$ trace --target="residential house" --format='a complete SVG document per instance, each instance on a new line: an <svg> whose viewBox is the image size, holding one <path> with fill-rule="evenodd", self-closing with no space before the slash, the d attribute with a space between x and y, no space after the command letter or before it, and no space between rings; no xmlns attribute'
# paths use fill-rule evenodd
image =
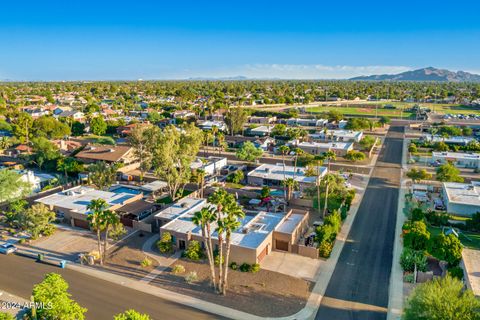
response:
<svg viewBox="0 0 480 320"><path fill-rule="evenodd" d="M353 150L353 142L310 142L304 141L300 142L299 140L293 140L288 143L288 145L299 148L305 152L314 155L320 155L328 151L333 151L336 155L341 156L345 156L349 151Z"/></svg>
<svg viewBox="0 0 480 320"><path fill-rule="evenodd" d="M261 137L270 135L270 133L272 129L272 127L268 126L260 126L258 127L257 127L249 129L249 134L255 136Z"/></svg>
<svg viewBox="0 0 480 320"><path fill-rule="evenodd" d="M247 180L250 185L265 186L272 186L281 187L284 180L291 178L298 182L300 191L302 191L308 187L315 186L318 180L325 176L327 169L324 167L319 167L320 177L312 176L307 176L305 167L296 167L286 165L284 169L284 165L280 163L278 164L263 164L251 171L247 175Z"/></svg>
<svg viewBox="0 0 480 320"><path fill-rule="evenodd" d="M445 144L460 145L467 145L471 142L473 141L477 141L474 137L457 136L443 137L439 135L436 135L426 134L421 138L425 141L433 143L442 142L447 143Z"/></svg>
<svg viewBox="0 0 480 320"><path fill-rule="evenodd" d="M121 171L126 172L137 168L139 164L136 161L135 157L133 153L133 148L129 146L125 145L117 145L113 146L109 145L99 145L89 144L81 151L74 157L85 163L94 163L98 161L103 161L112 164L122 164L123 166Z"/></svg>
<svg viewBox="0 0 480 320"><path fill-rule="evenodd" d="M363 137L363 132L359 131L345 130L327 130L325 131L320 131L316 133L307 135L312 141L327 141L325 140L344 142L360 142Z"/></svg>
<svg viewBox="0 0 480 320"><path fill-rule="evenodd" d="M277 120L278 119L274 116L270 117L270 116L265 117L257 116L250 116L248 119L248 123L257 124L272 124L276 122Z"/></svg>
<svg viewBox="0 0 480 320"><path fill-rule="evenodd" d="M446 182L443 183L443 197L448 213L460 215L469 217L470 216L477 212L480 212L480 181L473 181L468 184L464 183Z"/></svg>
<svg viewBox="0 0 480 320"><path fill-rule="evenodd" d="M448 162L453 163L457 167L480 169L480 153L472 153L450 152L432 152L432 160L435 162L444 164Z"/></svg>
<svg viewBox="0 0 480 320"><path fill-rule="evenodd" d="M206 175L212 175L217 174L220 172L221 168L225 167L227 164L227 158L223 157L217 157L212 156L205 158L197 157L196 160L191 163L190 168L193 170L197 169L201 169L205 171Z"/></svg>
<svg viewBox="0 0 480 320"><path fill-rule="evenodd" d="M220 131L227 131L227 127L225 123L221 121L215 121L208 120L204 121L199 121L197 124L197 126L203 130L212 130L213 127L215 127Z"/></svg>

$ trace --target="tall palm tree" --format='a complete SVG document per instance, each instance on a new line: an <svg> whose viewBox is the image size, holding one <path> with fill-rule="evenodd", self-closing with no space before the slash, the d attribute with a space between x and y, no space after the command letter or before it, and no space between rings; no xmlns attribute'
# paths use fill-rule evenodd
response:
<svg viewBox="0 0 480 320"><path fill-rule="evenodd" d="M325 199L323 213L323 217L325 217L327 211L328 205L328 199L329 185L332 179L328 178L330 175L330 165L332 160L336 160L336 154L332 151L328 151L323 154L324 158L328 161L327 172L327 174L325 182L326 186L325 191Z"/></svg>
<svg viewBox="0 0 480 320"><path fill-rule="evenodd" d="M216 219L216 214L214 209L210 207L204 207L199 211L195 213L192 219L193 223L201 228L202 236L207 253L211 274L211 284L215 291L217 289L216 285L215 268L214 263L213 250L211 238L211 225Z"/></svg>
<svg viewBox="0 0 480 320"><path fill-rule="evenodd" d="M212 130L211 130L213 138L212 141L212 145L213 151L215 147L216 137L219 131L218 127L214 125L213 127L212 125Z"/></svg>
<svg viewBox="0 0 480 320"><path fill-rule="evenodd" d="M283 185L287 187L287 198L285 199L289 200L291 199L293 191L298 189L299 184L298 181L297 181L292 178L288 178L282 182Z"/></svg>
<svg viewBox="0 0 480 320"><path fill-rule="evenodd" d="M282 156L283 167L284 181L286 180L286 169L285 160L285 156L290 150L289 146L283 145L279 147L279 151L281 152ZM285 200L287 197L286 192L286 188L284 185L284 196Z"/></svg>
<svg viewBox="0 0 480 320"><path fill-rule="evenodd" d="M298 157L304 154L304 151L301 149L297 147L298 148L294 148L295 156L294 165L294 169L293 178L295 179L296 176Z"/></svg>
<svg viewBox="0 0 480 320"><path fill-rule="evenodd" d="M220 290L222 287L223 272L222 268L223 246L223 235L224 231L223 226L221 222L223 219L223 212L224 204L227 202L226 199L229 195L224 189L218 189L208 198L209 202L216 205L216 209L217 227L216 229L218 241L218 245L220 264L219 268L218 289Z"/></svg>
<svg viewBox="0 0 480 320"><path fill-rule="evenodd" d="M218 150L218 154L220 155L223 148L224 148L225 142L225 134L223 132L219 132L217 136L218 146L219 146Z"/></svg>
<svg viewBox="0 0 480 320"><path fill-rule="evenodd" d="M312 160L310 164L314 166L315 170L314 169L315 175L312 171L312 175L314 175L318 178L316 180L317 198L317 209L320 216L321 209L320 200L320 173L320 168L323 164L324 158L323 156L315 156L313 160Z"/></svg>
<svg viewBox="0 0 480 320"><path fill-rule="evenodd" d="M104 234L103 255L103 261L106 261L107 251L108 233L110 228L120 223L120 219L118 215L116 213L109 210L106 210L102 212L102 219L104 222L105 226L104 230L105 234Z"/></svg>
<svg viewBox="0 0 480 320"><path fill-rule="evenodd" d="M221 291L223 295L226 295L226 291L228 284L228 272L229 258L231 246L231 234L242 225L239 220L238 222L238 217L244 217L244 213L235 201L236 208L234 209L232 206L232 211L229 211L227 217L224 218L222 222L222 227L225 231L226 235L225 237L226 243L226 250L224 264L224 269L222 286ZM222 262L223 259L219 260Z"/></svg>
<svg viewBox="0 0 480 320"><path fill-rule="evenodd" d="M103 258L101 244L101 233L105 227L105 222L103 219L103 212L109 207L106 201L102 199L93 199L87 207L87 209L91 211L87 218L92 229L96 231L98 251L100 261L100 265L103 265Z"/></svg>
<svg viewBox="0 0 480 320"><path fill-rule="evenodd" d="M204 195L204 186L206 173L204 169L197 169L196 172L196 178L199 190L199 195L202 199Z"/></svg>

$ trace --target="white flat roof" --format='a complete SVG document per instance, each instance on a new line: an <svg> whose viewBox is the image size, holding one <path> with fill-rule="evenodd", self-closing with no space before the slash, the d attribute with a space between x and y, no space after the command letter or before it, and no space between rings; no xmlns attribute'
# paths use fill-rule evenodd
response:
<svg viewBox="0 0 480 320"><path fill-rule="evenodd" d="M423 136L427 141L438 142L443 141L446 143L461 143L466 144L470 142L475 140L475 138L471 137L457 136L443 137L439 135L431 136L433 135L427 134Z"/></svg>
<svg viewBox="0 0 480 320"><path fill-rule="evenodd" d="M110 206L122 204L136 195L131 188L132 192L123 192L125 188L119 187L117 191L104 191L85 186L78 186L73 188L63 191L35 200L35 201L51 206L55 206L68 209L75 212L82 213L89 213L87 207L93 199L104 199Z"/></svg>
<svg viewBox="0 0 480 320"><path fill-rule="evenodd" d="M295 166L285 166L285 173L282 164L273 165L275 164L262 164L262 165L253 170L248 173L248 176L256 177L261 178L272 180L282 181L286 178L293 178L297 181L301 183L316 183L316 177L305 176L305 167L297 167L295 172ZM325 167L320 167L320 175L321 177L325 175L327 170Z"/></svg>
<svg viewBox="0 0 480 320"><path fill-rule="evenodd" d="M253 128L249 131L254 132L270 133L271 131L271 127L267 126L258 126L260 127Z"/></svg>
<svg viewBox="0 0 480 320"><path fill-rule="evenodd" d="M302 220L305 216L302 214L292 214L282 222L275 231L277 231L283 233L291 234Z"/></svg>
<svg viewBox="0 0 480 320"><path fill-rule="evenodd" d="M341 137L353 139L357 138L363 134L364 133L360 131L344 130L340 130L327 130L326 133L322 131L313 134L309 134L309 137L313 138L317 137L321 138L327 136L327 137L332 135L335 137Z"/></svg>
<svg viewBox="0 0 480 320"><path fill-rule="evenodd" d="M441 158L445 158L464 159L470 159L475 160L475 159L479 160L480 158L480 153L471 153L451 152L432 152L432 156L434 157Z"/></svg>
<svg viewBox="0 0 480 320"><path fill-rule="evenodd" d="M163 181L157 180L154 181L146 184L145 184L140 187L140 189L147 191L157 191L166 187L167 187L167 183Z"/></svg>
<svg viewBox="0 0 480 320"><path fill-rule="evenodd" d="M155 218L159 218L163 219L174 220L180 216L190 212L193 213L200 210L207 204L206 199L203 199L186 197L179 200L172 205L162 210L155 215Z"/></svg>
<svg viewBox="0 0 480 320"><path fill-rule="evenodd" d="M443 187L449 202L454 203L467 205L480 206L480 181L472 181L471 184L460 183L450 182L444 182Z"/></svg>
<svg viewBox="0 0 480 320"><path fill-rule="evenodd" d="M301 147L320 148L324 149L341 150L347 150L352 146L352 142L308 142L305 141L297 143L297 142L290 143L297 146L301 148Z"/></svg>

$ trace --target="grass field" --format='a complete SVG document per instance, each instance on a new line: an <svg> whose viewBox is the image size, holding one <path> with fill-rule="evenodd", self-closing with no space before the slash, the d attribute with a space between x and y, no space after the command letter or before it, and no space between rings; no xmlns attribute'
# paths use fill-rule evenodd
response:
<svg viewBox="0 0 480 320"><path fill-rule="evenodd" d="M360 105L350 105L328 106L320 106L307 108L308 112L316 113L327 112L333 110L339 111L344 114L355 115L364 115L375 116L376 112L380 116L387 116L397 118L403 118L414 117L413 113L405 111L404 110L409 109L417 103L395 102L385 102L381 103L375 102L367 102ZM480 114L480 107L476 107L450 104L419 103L421 107L429 108L433 111L440 114ZM394 105L397 109L384 109L383 106L388 105ZM377 105L377 111L375 109L375 105Z"/></svg>
<svg viewBox="0 0 480 320"><path fill-rule="evenodd" d="M459 238L462 244L466 247L474 249L480 250L480 233L476 233L468 232L461 231ZM441 233L442 229L439 227L428 226L428 228L427 228L430 233L432 238L433 237L438 235Z"/></svg>

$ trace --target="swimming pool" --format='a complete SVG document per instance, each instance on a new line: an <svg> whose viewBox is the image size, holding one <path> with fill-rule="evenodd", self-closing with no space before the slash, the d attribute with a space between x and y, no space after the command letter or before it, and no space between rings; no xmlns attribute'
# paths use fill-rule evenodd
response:
<svg viewBox="0 0 480 320"><path fill-rule="evenodd" d="M126 186L114 186L110 188L110 191L115 193L119 193L134 194L134 195L142 193L141 192L141 191L137 189Z"/></svg>

